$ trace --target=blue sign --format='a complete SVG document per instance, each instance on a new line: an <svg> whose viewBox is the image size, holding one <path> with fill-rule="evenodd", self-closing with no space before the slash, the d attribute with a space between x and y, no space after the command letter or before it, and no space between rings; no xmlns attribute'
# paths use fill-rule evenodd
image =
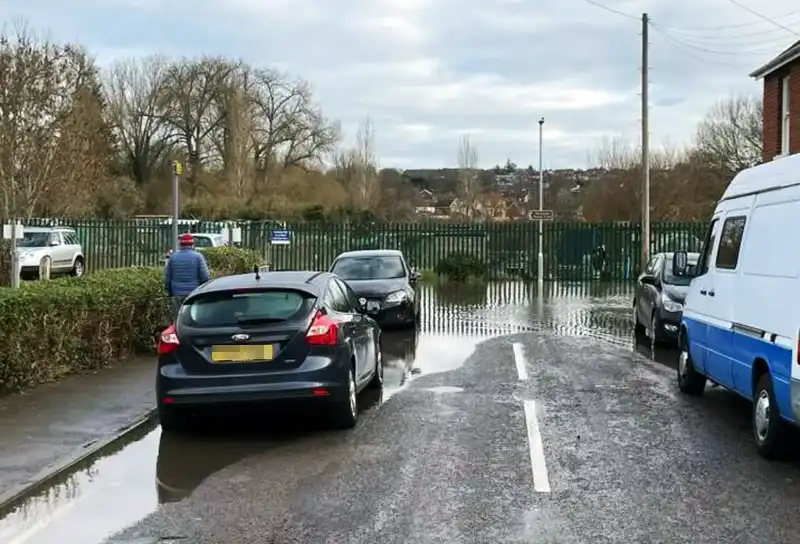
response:
<svg viewBox="0 0 800 544"><path fill-rule="evenodd" d="M270 240L271 244L276 245L289 245L291 238L291 231L287 230L271 230Z"/></svg>

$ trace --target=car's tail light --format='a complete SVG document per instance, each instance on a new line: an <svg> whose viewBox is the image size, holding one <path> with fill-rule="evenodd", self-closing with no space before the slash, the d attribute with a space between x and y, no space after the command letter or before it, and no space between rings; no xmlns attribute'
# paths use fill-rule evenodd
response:
<svg viewBox="0 0 800 544"><path fill-rule="evenodd" d="M308 344L317 345L325 345L332 346L338 344L338 323L333 319L319 311L318 311L314 317L306 335L306 340Z"/></svg>
<svg viewBox="0 0 800 544"><path fill-rule="evenodd" d="M174 323L173 323L160 334L157 345L157 353L160 355L170 353L179 347L179 342Z"/></svg>

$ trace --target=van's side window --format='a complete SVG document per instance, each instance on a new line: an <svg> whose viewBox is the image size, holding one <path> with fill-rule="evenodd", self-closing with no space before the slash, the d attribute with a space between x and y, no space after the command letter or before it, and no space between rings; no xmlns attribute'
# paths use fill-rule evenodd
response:
<svg viewBox="0 0 800 544"><path fill-rule="evenodd" d="M697 277L707 273L709 268L709 259L714 247L716 238L715 235L719 219L714 219L710 225L707 233L705 242L698 260L697 267Z"/></svg>
<svg viewBox="0 0 800 544"><path fill-rule="evenodd" d="M728 217L723 226L719 247L716 259L716 267L721 269L734 270L737 266L746 220L745 216Z"/></svg>

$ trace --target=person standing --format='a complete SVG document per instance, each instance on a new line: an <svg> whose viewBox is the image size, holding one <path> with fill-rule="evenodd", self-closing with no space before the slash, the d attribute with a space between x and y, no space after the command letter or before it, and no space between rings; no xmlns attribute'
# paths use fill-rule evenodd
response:
<svg viewBox="0 0 800 544"><path fill-rule="evenodd" d="M179 236L179 250L171 254L166 262L164 270L164 285L167 293L170 298L170 309L173 320L175 319L185 298L198 287L210 279L207 263L203 254L194 249L194 243L192 234L186 233Z"/></svg>

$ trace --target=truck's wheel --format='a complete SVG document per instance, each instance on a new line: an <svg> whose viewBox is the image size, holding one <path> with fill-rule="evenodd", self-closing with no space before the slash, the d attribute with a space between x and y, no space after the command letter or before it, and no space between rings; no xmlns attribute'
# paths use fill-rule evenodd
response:
<svg viewBox="0 0 800 544"><path fill-rule="evenodd" d="M707 380L705 376L696 371L693 365L692 359L687 347L684 343L681 347L678 364L678 386L680 391L685 394L693 396L700 396L704 391Z"/></svg>
<svg viewBox="0 0 800 544"><path fill-rule="evenodd" d="M784 442L785 434L784 427L774 395L771 377L768 373L764 373L759 379L755 390L752 415L754 436L758 452L763 457L772 459L780 455L784 450Z"/></svg>

